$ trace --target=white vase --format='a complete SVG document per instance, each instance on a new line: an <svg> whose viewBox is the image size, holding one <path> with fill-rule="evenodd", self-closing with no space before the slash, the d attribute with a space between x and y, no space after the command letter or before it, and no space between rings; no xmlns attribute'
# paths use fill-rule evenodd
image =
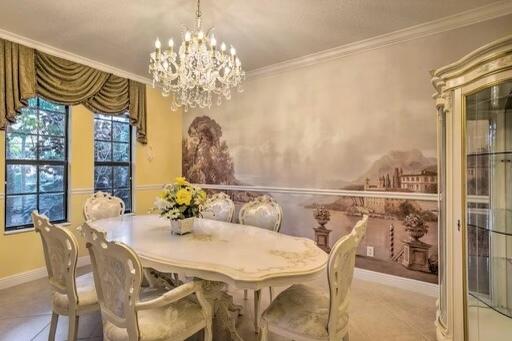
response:
<svg viewBox="0 0 512 341"><path fill-rule="evenodd" d="M171 229L172 233L179 235L183 235L192 232L193 225L195 217L193 217L189 218L176 220L171 220Z"/></svg>

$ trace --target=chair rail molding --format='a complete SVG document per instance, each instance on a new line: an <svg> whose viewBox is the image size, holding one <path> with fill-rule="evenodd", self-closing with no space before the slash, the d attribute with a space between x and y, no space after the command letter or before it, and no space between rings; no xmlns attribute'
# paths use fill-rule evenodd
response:
<svg viewBox="0 0 512 341"><path fill-rule="evenodd" d="M71 192L72 195L90 195L94 194L94 188L71 188L70 192Z"/></svg>
<svg viewBox="0 0 512 341"><path fill-rule="evenodd" d="M504 16L512 13L512 2L509 0L503 0L465 11L428 22L358 41L288 60L248 71L246 76L249 78L283 72L301 68L323 62L327 62L333 60L360 53L393 45L412 40L448 31Z"/></svg>
<svg viewBox="0 0 512 341"><path fill-rule="evenodd" d="M412 200L431 201L438 201L438 194L407 192L390 192L368 191L347 190L331 189L307 188L280 187L262 186L248 186L230 185L208 184L194 184L200 187L206 189L236 191L265 192L295 195L311 195L345 197L357 197L380 198Z"/></svg>
<svg viewBox="0 0 512 341"><path fill-rule="evenodd" d="M166 184L146 184L144 185L136 185L135 188L136 191L147 191L158 190L162 190L165 185Z"/></svg>

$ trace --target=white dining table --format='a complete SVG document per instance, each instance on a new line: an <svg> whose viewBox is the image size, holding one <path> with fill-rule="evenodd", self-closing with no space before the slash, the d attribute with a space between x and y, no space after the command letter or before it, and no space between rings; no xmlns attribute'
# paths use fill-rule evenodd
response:
<svg viewBox="0 0 512 341"><path fill-rule="evenodd" d="M210 298L215 306L214 310L232 340L242 340L235 327L236 319L232 313L241 308L233 304L233 298L225 291L226 284L238 289L251 289L256 290L272 286L283 287L314 280L324 271L328 258L327 254L315 245L312 240L283 234L252 226L229 223L199 218L195 219L192 233L180 236L171 233L170 222L156 215L126 215L118 217L96 220L92 225L106 232L107 240L123 242L133 249L139 257L144 267L151 268L163 273L176 273L184 277L192 277L204 280L205 295Z"/></svg>

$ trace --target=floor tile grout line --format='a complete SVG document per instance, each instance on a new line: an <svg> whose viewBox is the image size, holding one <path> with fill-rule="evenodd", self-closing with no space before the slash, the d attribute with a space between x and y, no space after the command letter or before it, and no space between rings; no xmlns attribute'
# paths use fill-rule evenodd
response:
<svg viewBox="0 0 512 341"><path fill-rule="evenodd" d="M22 315L18 315L6 317L0 317L0 321L12 319L28 318L39 317L47 316L51 316L51 313L42 313L40 314L36 314Z"/></svg>
<svg viewBox="0 0 512 341"><path fill-rule="evenodd" d="M31 338L31 341L32 341L46 329L50 324L50 322L44 326L38 333L37 332L35 336L34 334L34 337Z"/></svg>

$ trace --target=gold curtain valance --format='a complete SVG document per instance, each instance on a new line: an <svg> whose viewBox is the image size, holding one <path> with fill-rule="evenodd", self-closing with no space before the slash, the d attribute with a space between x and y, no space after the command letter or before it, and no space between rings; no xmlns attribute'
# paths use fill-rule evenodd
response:
<svg viewBox="0 0 512 341"><path fill-rule="evenodd" d="M55 102L68 105L84 104L90 111L111 114L120 114L128 110L131 124L137 128L137 140L142 143L147 143L146 130L146 92L145 85L140 83L57 57L14 43L0 39L0 129L5 129L7 122L14 122L18 113L26 105L28 98L38 95Z"/></svg>

